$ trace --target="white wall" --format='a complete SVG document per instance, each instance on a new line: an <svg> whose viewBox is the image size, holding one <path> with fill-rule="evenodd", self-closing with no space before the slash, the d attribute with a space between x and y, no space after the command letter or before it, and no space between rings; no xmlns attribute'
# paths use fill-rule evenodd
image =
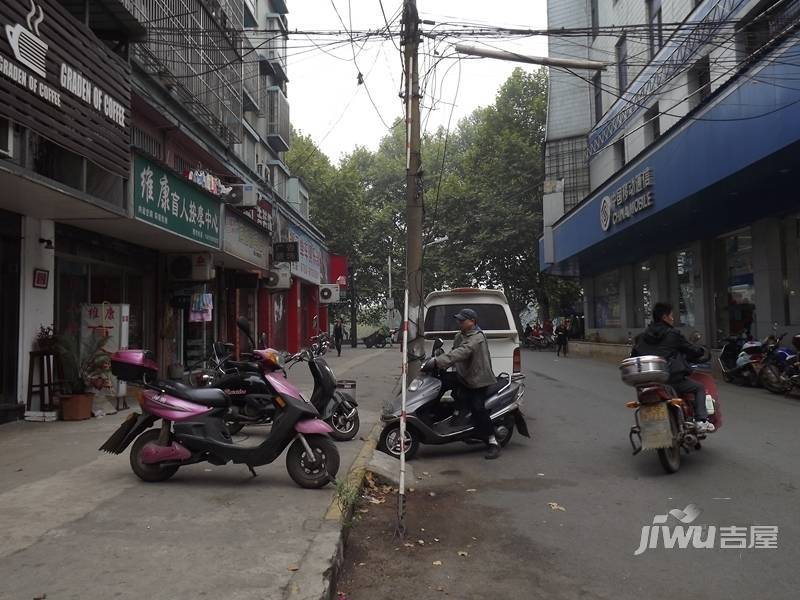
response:
<svg viewBox="0 0 800 600"><path fill-rule="evenodd" d="M42 238L55 241L54 222L49 220L40 220L24 216L22 227L20 288L20 331L18 385L18 399L23 402L27 402L28 385L29 353L33 348L36 335L41 325L50 326L54 321L55 261L54 250L45 249L38 239ZM44 269L49 271L49 280L47 289L33 288L33 269Z"/></svg>

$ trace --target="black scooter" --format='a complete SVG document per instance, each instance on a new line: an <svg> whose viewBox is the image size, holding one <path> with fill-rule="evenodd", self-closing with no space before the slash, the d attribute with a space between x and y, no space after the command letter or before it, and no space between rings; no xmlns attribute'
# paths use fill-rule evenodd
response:
<svg viewBox="0 0 800 600"><path fill-rule="evenodd" d="M439 369L429 373L421 373L408 387L406 405L407 423L404 447L406 459L411 459L418 451L420 444L431 444L438 445L461 441L468 443L479 443L475 438L475 430L469 414L456 414L456 402L442 402L444 372ZM485 405L495 426L496 438L501 446L507 445L512 437L515 426L523 436L530 437L521 406L524 394L524 375L517 373L510 375L503 373L497 379L497 383L489 388ZM383 429L378 442L378 449L399 459L401 453L400 421L401 398L399 397L384 408L381 418ZM433 355L442 354L443 341L437 338L433 347ZM453 396L458 399L457 389Z"/></svg>

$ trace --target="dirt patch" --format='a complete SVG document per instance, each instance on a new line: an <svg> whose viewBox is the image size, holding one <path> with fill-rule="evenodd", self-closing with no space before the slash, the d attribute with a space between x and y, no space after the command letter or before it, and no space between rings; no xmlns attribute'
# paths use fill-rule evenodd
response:
<svg viewBox="0 0 800 600"><path fill-rule="evenodd" d="M397 518L397 496L394 492L383 495L366 491L371 500L361 499L346 546L344 563L337 586L339 600L390 600L398 597L426 599L455 598L462 600L485 600L489 598L575 598L577 590L553 571L554 557L549 556L528 539L519 537L504 527L501 514L496 516L487 508L473 501L474 494L462 489L428 489L408 494L405 539L395 537ZM595 597L582 591L580 597Z"/></svg>

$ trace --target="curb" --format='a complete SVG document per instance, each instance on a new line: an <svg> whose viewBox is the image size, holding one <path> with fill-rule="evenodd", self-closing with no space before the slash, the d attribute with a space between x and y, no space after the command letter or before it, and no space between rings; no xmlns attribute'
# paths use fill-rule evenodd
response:
<svg viewBox="0 0 800 600"><path fill-rule="evenodd" d="M316 535L298 570L289 581L283 596L284 600L333 600L338 579L344 556L344 548L349 532L349 527L345 525L352 517L355 506L349 506L344 514L335 496L325 514L320 532ZM371 429L345 478L347 483L361 491L369 461L376 447L381 425L379 420ZM303 562L321 562L327 565L322 573L304 573Z"/></svg>

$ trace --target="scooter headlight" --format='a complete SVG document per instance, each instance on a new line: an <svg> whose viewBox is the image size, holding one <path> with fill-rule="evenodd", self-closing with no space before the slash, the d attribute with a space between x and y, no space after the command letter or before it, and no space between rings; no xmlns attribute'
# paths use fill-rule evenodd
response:
<svg viewBox="0 0 800 600"><path fill-rule="evenodd" d="M417 391L421 386L423 382L424 381L420 378L415 378L411 383L408 388L408 391L413 392Z"/></svg>

